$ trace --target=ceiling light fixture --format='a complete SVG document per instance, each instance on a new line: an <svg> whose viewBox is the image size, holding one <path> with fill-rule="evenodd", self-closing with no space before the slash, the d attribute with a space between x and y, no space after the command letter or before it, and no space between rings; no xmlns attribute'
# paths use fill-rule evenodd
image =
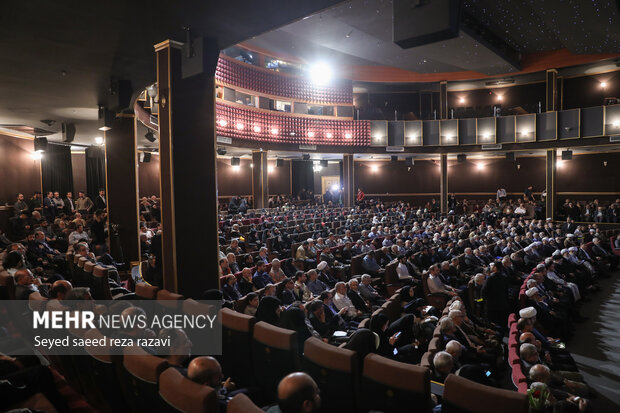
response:
<svg viewBox="0 0 620 413"><path fill-rule="evenodd" d="M461 104L465 103L465 98L461 97L459 100L459 104L460 102Z"/></svg>
<svg viewBox="0 0 620 413"><path fill-rule="evenodd" d="M236 129L238 130L242 130L244 129L244 125L241 123L237 123L236 125Z"/></svg>
<svg viewBox="0 0 620 413"><path fill-rule="evenodd" d="M257 125L256 127L255 125L253 129L255 133L260 133L261 131L261 130L260 126Z"/></svg>
<svg viewBox="0 0 620 413"><path fill-rule="evenodd" d="M328 84L331 80L333 74L332 69L327 63L323 62L319 62L311 66L309 71L310 77L313 83L321 85Z"/></svg>
<svg viewBox="0 0 620 413"><path fill-rule="evenodd" d="M228 123L225 119L222 119L218 121L219 125L222 127L226 127Z"/></svg>
<svg viewBox="0 0 620 413"><path fill-rule="evenodd" d="M33 160L41 160L42 158L42 152L40 151L36 151L32 153L31 156Z"/></svg>
<svg viewBox="0 0 620 413"><path fill-rule="evenodd" d="M352 134L350 133L345 133L345 137L346 139L350 139L352 138Z"/></svg>
<svg viewBox="0 0 620 413"><path fill-rule="evenodd" d="M607 87L607 83L603 81L603 82L600 83L600 87L602 88L606 88Z"/></svg>
<svg viewBox="0 0 620 413"><path fill-rule="evenodd" d="M271 130L271 134L274 135L278 134L278 129L276 128L272 128Z"/></svg>
<svg viewBox="0 0 620 413"><path fill-rule="evenodd" d="M313 138L315 135L315 133L311 131L309 133L308 131L308 136L309 138Z"/></svg>
<svg viewBox="0 0 620 413"><path fill-rule="evenodd" d="M331 139L333 136L334 135L330 132L327 132L326 135L327 138Z"/></svg>

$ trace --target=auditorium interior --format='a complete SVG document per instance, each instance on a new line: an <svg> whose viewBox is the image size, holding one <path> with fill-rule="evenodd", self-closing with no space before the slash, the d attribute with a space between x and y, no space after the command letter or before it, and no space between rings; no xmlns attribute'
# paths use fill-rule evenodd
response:
<svg viewBox="0 0 620 413"><path fill-rule="evenodd" d="M619 1L362 0L168 1L47 2L35 0L0 5L0 299L0 412L273 412L591 413L620 411L620 11ZM37 319L88 312L99 324L37 328ZM183 324L198 317L213 321L208 327ZM102 327L101 320L115 316L120 325ZM71 348L61 337L85 343ZM167 316L176 323L154 325Z"/></svg>

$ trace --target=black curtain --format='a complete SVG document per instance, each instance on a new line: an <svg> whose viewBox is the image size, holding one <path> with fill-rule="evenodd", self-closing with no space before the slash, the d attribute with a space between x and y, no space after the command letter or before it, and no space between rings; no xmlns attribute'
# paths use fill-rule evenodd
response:
<svg viewBox="0 0 620 413"><path fill-rule="evenodd" d="M43 155L41 162L42 183L44 194L50 191L54 192L58 191L63 199L67 192L73 192L73 173L70 146L48 143L47 147Z"/></svg>
<svg viewBox="0 0 620 413"><path fill-rule="evenodd" d="M86 150L86 169L87 195L94 201L100 188L106 188L105 163L105 154L102 147L88 147Z"/></svg>
<svg viewBox="0 0 620 413"><path fill-rule="evenodd" d="M302 189L314 192L314 182L313 161L292 160L292 186L293 196L298 196Z"/></svg>

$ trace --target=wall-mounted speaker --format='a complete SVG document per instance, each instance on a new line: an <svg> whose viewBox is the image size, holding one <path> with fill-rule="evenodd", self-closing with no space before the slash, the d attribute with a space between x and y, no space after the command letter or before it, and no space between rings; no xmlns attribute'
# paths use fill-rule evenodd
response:
<svg viewBox="0 0 620 413"><path fill-rule="evenodd" d="M43 137L39 137L34 139L34 150L37 151L46 151L48 143L47 138Z"/></svg>
<svg viewBox="0 0 620 413"><path fill-rule="evenodd" d="M108 101L107 107L112 111L118 112L129 107L131 102L131 99L133 91L131 81L122 79L117 79L111 78L110 83Z"/></svg>
<svg viewBox="0 0 620 413"><path fill-rule="evenodd" d="M240 164L240 158L238 157L232 157L231 160L231 166L239 166Z"/></svg>
<svg viewBox="0 0 620 413"><path fill-rule="evenodd" d="M408 157L404 160L407 162L405 162L407 166L412 166L414 165L414 161L413 157Z"/></svg>
<svg viewBox="0 0 620 413"><path fill-rule="evenodd" d="M284 165L284 161L285 160L277 158L279 159L276 159L276 167L283 167Z"/></svg>
<svg viewBox="0 0 620 413"><path fill-rule="evenodd" d="M63 142L71 142L74 140L76 129L75 124L71 123L62 123L62 138Z"/></svg>
<svg viewBox="0 0 620 413"><path fill-rule="evenodd" d="M562 160L572 160L573 154L574 153L570 150L565 150L567 151L562 151Z"/></svg>
<svg viewBox="0 0 620 413"><path fill-rule="evenodd" d="M393 162L398 161L398 156L394 155L391 156L391 161Z"/></svg>
<svg viewBox="0 0 620 413"><path fill-rule="evenodd" d="M465 163L467 158L465 154L460 154L458 155L457 156L457 161L460 163Z"/></svg>
<svg viewBox="0 0 620 413"><path fill-rule="evenodd" d="M515 153L513 152L507 152L505 156L507 161L515 161L516 159Z"/></svg>
<svg viewBox="0 0 620 413"><path fill-rule="evenodd" d="M310 155L308 154L302 154L302 159L306 161L309 160L310 160Z"/></svg>
<svg viewBox="0 0 620 413"><path fill-rule="evenodd" d="M321 167L325 167L324 168L328 167L328 161L326 160L321 160L320 163Z"/></svg>

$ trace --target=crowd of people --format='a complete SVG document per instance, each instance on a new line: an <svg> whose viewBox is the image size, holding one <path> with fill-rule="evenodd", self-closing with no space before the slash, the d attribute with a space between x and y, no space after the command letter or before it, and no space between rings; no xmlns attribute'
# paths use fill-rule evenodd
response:
<svg viewBox="0 0 620 413"><path fill-rule="evenodd" d="M297 332L300 352L306 339L312 337L356 351L361 361L369 352L410 364L420 364L425 354L433 350L430 364L433 380L441 382L452 372L484 384L501 387L506 374L505 343L509 314L518 314L519 351L524 373L535 388L543 387L550 390L550 404L562 406L568 403L587 410L589 398L594 394L581 377L568 351L558 342L569 343L577 324L586 320L579 307L599 290L598 279L609 276L618 268L618 257L611 252L611 244L595 222L577 226L570 217L563 223L531 219L512 208L514 201L498 198L480 209L459 213L457 203L448 215L440 215L436 200L420 208L401 202L387 204L366 199L360 189L355 207L350 209L320 204L287 205L272 209L220 214L220 291L206 291L202 298L222 300L223 305L271 324ZM16 299L26 299L35 291L51 299L88 299L88 289L70 286L64 254L70 246L78 254L113 268L116 264L105 250L105 211L95 209L95 203L81 212L79 206L90 205L82 192L75 202L68 193L61 207L52 192L38 207L36 194L28 203L20 193L15 204L14 235L18 243L3 238L2 266L16 279ZM236 393L230 379L225 380L217 359L202 356L190 360L191 343L182 330L171 332L175 349L167 360L191 380L216 388L222 406ZM161 230L149 224L158 221L159 206L156 199L143 198L140 203L142 251L156 260L155 252L148 249ZM312 395L317 386L308 375L296 373L283 379L278 389L279 403L272 411L300 411L287 409L287 386L303 383L306 393ZM390 318L380 307L393 298L384 279L392 267L399 283L396 294L403 311L396 317ZM444 297L445 308L430 303L430 295ZM128 315L141 309L127 305L120 314ZM120 288L118 277L110 277L111 286ZM318 397L305 400L318 406ZM145 334L138 330L122 334ZM53 213L44 204L53 205Z"/></svg>

